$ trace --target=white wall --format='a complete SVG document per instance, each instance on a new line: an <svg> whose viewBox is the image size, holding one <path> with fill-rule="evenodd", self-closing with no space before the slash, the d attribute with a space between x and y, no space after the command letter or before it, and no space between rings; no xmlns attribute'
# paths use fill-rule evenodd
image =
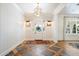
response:
<svg viewBox="0 0 79 59"><path fill-rule="evenodd" d="M68 15L69 14L65 15L62 15L63 19L63 27L64 25L63 29L66 30L66 26L65 28L67 22L65 21L75 21L73 20L78 21L79 21L79 18L73 18L75 17L79 17L79 15L78 14L74 14ZM66 40L79 40L79 34L75 33L77 34L73 34L72 32L69 34L65 33L65 31L63 31L64 37L63 35L65 41ZM64 18L64 16L70 17L68 18ZM75 22L72 24L73 25ZM71 26L71 28L72 28L72 27ZM70 31L71 31L71 30L70 29Z"/></svg>
<svg viewBox="0 0 79 59"><path fill-rule="evenodd" d="M53 20L53 15L46 14L38 17L37 17L33 15L30 17L31 22L31 26L30 27L26 27L26 38L27 40L31 39L29 40L33 39L32 40L38 39L49 40L53 40L53 25L54 25L52 21L52 26L51 27L47 27L46 24L46 22L44 21L49 20ZM35 24L38 24L44 26L44 29L46 29L42 32L36 33L34 29L35 28Z"/></svg>
<svg viewBox="0 0 79 59"><path fill-rule="evenodd" d="M64 28L63 30L64 25L64 21L63 17L65 17L63 15L59 15L58 18L58 40L63 40L64 36L63 32Z"/></svg>
<svg viewBox="0 0 79 59"><path fill-rule="evenodd" d="M79 40L78 37L79 39L79 35L77 34L78 35L69 34L71 35L66 35L65 30L64 32L65 28L65 21L64 16L69 16L69 17L73 16L71 17L75 16L79 17L79 15L77 14L73 14L69 15L71 14L68 14L64 15L66 14L63 14L59 15L59 22L58 20L59 23L58 28L59 26L58 35L59 40L63 40L61 39L68 40Z"/></svg>
<svg viewBox="0 0 79 59"><path fill-rule="evenodd" d="M67 3L64 9L61 9L63 10L59 13L58 20L59 25L58 23L59 30L58 31L59 33L58 34L59 40L67 38L67 39L78 39L79 37L79 35L73 36L74 35L66 36L64 34L64 22L65 24L64 20L64 16L71 16L69 17L74 16L79 16L79 6L74 3L69 3L68 5ZM73 38L73 37L74 37L75 38Z"/></svg>
<svg viewBox="0 0 79 59"><path fill-rule="evenodd" d="M66 34L64 30L65 30L65 21L64 16L69 16L69 17L73 16L71 17L75 16L79 17L79 15L77 14L73 14L69 15L71 14L68 14L64 15L66 14L61 14L60 16L59 14L58 21L59 22L58 29L58 40L63 40L61 39L68 40L79 40L78 37L79 39L79 35L78 34L74 35L73 34L67 35Z"/></svg>
<svg viewBox="0 0 79 59"><path fill-rule="evenodd" d="M79 14L79 5L76 4L78 3L68 3L68 5L67 3L65 7L61 12L61 14Z"/></svg>
<svg viewBox="0 0 79 59"><path fill-rule="evenodd" d="M0 54L4 55L5 54L12 48L14 47L20 42L24 39L24 34L23 21L23 15L13 4L9 4L5 3L6 4L3 3L1 4L0 5Z"/></svg>

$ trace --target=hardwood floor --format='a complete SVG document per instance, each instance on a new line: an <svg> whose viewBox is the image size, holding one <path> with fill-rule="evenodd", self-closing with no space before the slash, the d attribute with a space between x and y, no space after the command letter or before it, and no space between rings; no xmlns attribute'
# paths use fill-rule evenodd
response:
<svg viewBox="0 0 79 59"><path fill-rule="evenodd" d="M44 40L36 40L32 41L28 40L30 41L25 41L14 49L8 54L5 56L59 56L63 54L64 53L64 49L60 46L59 45L58 47L56 43L52 41L46 40L42 41ZM61 45L62 45L62 44L61 43Z"/></svg>

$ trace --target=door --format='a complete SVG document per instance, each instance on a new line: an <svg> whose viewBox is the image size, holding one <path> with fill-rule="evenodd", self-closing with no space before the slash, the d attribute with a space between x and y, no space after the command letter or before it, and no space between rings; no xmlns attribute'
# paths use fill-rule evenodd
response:
<svg viewBox="0 0 79 59"><path fill-rule="evenodd" d="M66 16L64 19L64 26L65 24L64 29L64 39L67 40L79 40L78 37L79 39L79 29L78 31L79 23L79 17L75 16Z"/></svg>

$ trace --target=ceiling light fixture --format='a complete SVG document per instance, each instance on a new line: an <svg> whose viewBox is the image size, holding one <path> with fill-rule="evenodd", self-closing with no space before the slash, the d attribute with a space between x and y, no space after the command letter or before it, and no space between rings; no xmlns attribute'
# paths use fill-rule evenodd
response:
<svg viewBox="0 0 79 59"><path fill-rule="evenodd" d="M35 9L34 10L34 15L39 16L40 16L41 12L41 8L39 7L39 3L37 3L37 5Z"/></svg>

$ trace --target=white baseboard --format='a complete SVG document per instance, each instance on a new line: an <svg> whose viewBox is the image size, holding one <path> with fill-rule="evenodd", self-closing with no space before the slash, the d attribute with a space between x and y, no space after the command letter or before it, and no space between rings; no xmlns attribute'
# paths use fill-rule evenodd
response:
<svg viewBox="0 0 79 59"><path fill-rule="evenodd" d="M0 56L4 56L8 54L9 52L15 48L25 40L23 40L19 42L18 43L7 50L0 54Z"/></svg>

